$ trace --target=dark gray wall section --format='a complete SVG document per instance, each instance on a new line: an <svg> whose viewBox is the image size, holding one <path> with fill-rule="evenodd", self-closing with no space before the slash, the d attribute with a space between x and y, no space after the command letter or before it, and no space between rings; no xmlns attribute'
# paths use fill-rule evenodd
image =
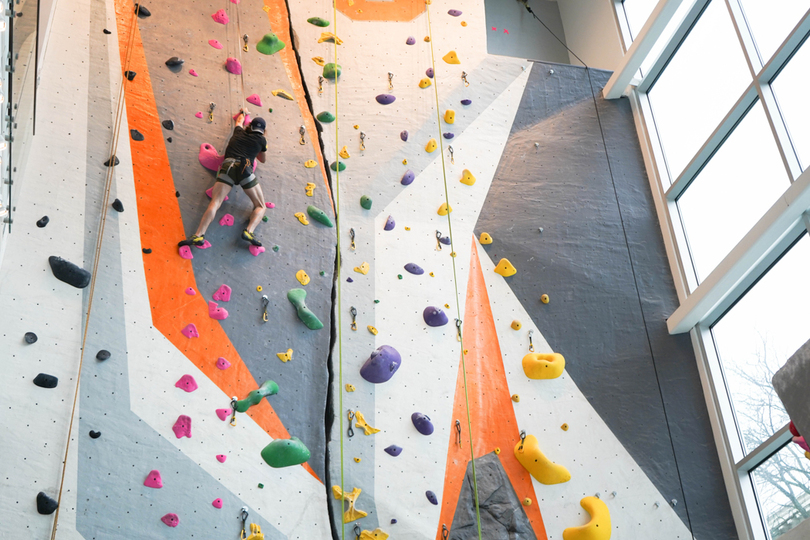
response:
<svg viewBox="0 0 810 540"><path fill-rule="evenodd" d="M487 40L487 52L493 54L568 64L569 60L568 52L562 44L556 39L525 9L524 4L516 0L485 0ZM561 40L565 42L564 30L557 2L548 0L529 0L528 4L534 12Z"/></svg>
<svg viewBox="0 0 810 540"><path fill-rule="evenodd" d="M736 537L689 336L669 336L664 319L678 306L628 101L597 101L607 142L608 162L595 111L587 71L580 67L537 64L533 67L513 128L475 231L491 233L495 243L483 247L494 261L507 256L518 269L517 275L506 280L554 350L566 356L568 374L666 499L678 499L675 510L698 538L729 539ZM597 95L608 79L610 72L590 71ZM546 306L538 298L546 292L552 301Z"/></svg>

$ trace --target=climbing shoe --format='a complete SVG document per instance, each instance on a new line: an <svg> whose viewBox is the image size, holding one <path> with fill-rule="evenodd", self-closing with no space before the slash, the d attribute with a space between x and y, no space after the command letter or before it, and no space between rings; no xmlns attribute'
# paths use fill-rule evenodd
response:
<svg viewBox="0 0 810 540"><path fill-rule="evenodd" d="M204 235L196 236L198 235L194 235L187 239L179 242L178 245L179 247L192 245L197 246L202 246L204 243Z"/></svg>
<svg viewBox="0 0 810 540"><path fill-rule="evenodd" d="M245 229L242 233L241 238L249 242L253 245L259 247L263 244L256 238L254 234L249 232Z"/></svg>

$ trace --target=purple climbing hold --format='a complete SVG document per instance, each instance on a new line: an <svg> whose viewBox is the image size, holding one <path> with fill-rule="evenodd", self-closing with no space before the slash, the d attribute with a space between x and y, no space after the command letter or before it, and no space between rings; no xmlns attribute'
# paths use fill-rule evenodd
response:
<svg viewBox="0 0 810 540"><path fill-rule="evenodd" d="M221 370L225 370L231 366L231 364L228 360L223 357L219 357L216 363L216 367Z"/></svg>
<svg viewBox="0 0 810 540"><path fill-rule="evenodd" d="M177 527L179 524L179 518L177 514L173 513L168 513L162 517L161 520L163 523L170 527Z"/></svg>
<svg viewBox="0 0 810 540"><path fill-rule="evenodd" d="M225 421L231 413L231 409L216 409L216 413L220 420Z"/></svg>
<svg viewBox="0 0 810 540"><path fill-rule="evenodd" d="M349 283L353 283L354 280L350 277L348 277L346 281Z"/></svg>
<svg viewBox="0 0 810 540"><path fill-rule="evenodd" d="M412 170L407 170L403 176L401 180L401 184L406 186L411 184L414 180L415 179L415 175Z"/></svg>
<svg viewBox="0 0 810 540"><path fill-rule="evenodd" d="M406 271L407 271L412 274L416 275L420 275L424 274L424 270L421 267L414 263L407 263L404 267Z"/></svg>
<svg viewBox="0 0 810 540"><path fill-rule="evenodd" d="M175 434L177 439L184 437L191 438L191 418L186 415L180 415L172 428ZM431 433L432 431L432 425L431 427Z"/></svg>
<svg viewBox="0 0 810 540"><path fill-rule="evenodd" d="M195 391L199 387L191 374L185 374L176 382L175 387L179 388L189 393Z"/></svg>
<svg viewBox="0 0 810 540"><path fill-rule="evenodd" d="M158 470L151 470L148 474L143 484L147 487L155 489L159 489L163 487L162 477Z"/></svg>
<svg viewBox="0 0 810 540"><path fill-rule="evenodd" d="M392 216L389 215L384 226L384 231L389 231L394 229L396 224L395 221Z"/></svg>
<svg viewBox="0 0 810 540"><path fill-rule="evenodd" d="M188 338L196 338L200 336L196 327L192 322L185 327L180 331L184 336Z"/></svg>
<svg viewBox="0 0 810 540"><path fill-rule="evenodd" d="M471 104L472 102L472 100L468 99L463 99L462 101L461 99L461 104L467 106Z"/></svg>
<svg viewBox="0 0 810 540"><path fill-rule="evenodd" d="M384 449L385 452L394 457L398 456L402 453L402 448L396 445L390 445Z"/></svg>
<svg viewBox="0 0 810 540"><path fill-rule="evenodd" d="M400 134L400 137L402 141L407 142L408 138L408 134L409 135L407 130L403 130Z"/></svg>
<svg viewBox="0 0 810 540"><path fill-rule="evenodd" d="M462 16L462 11L454 9L450 9L448 12L448 14L454 17L459 17L461 14Z"/></svg>
<svg viewBox="0 0 810 540"><path fill-rule="evenodd" d="M242 66L238 59L229 56L226 60L226 70L232 74L239 75L242 73Z"/></svg>
<svg viewBox="0 0 810 540"><path fill-rule="evenodd" d="M380 94L376 96L376 100L379 104L386 105L393 103L396 99L396 97L392 95L388 94Z"/></svg>
<svg viewBox="0 0 810 540"><path fill-rule="evenodd" d="M256 106L261 107L262 105L262 101L259 95L257 94L252 94L246 98L246 101Z"/></svg>
<svg viewBox="0 0 810 540"><path fill-rule="evenodd" d="M435 327L445 326L448 322L448 318L446 314L439 308L433 306L428 306L423 313L423 317L425 322L428 326Z"/></svg>
<svg viewBox="0 0 810 540"><path fill-rule="evenodd" d="M413 36L409 36L406 40L406 44L409 45L414 45L416 42L415 38Z"/></svg>
<svg viewBox="0 0 810 540"><path fill-rule="evenodd" d="M213 294L213 299L218 301L225 302L229 302L231 298L232 290L228 285L224 284Z"/></svg>
<svg viewBox="0 0 810 540"><path fill-rule="evenodd" d="M220 9L211 16L214 21L224 25L228 23L229 19L227 14L224 9Z"/></svg>
<svg viewBox="0 0 810 540"><path fill-rule="evenodd" d="M449 140L454 138L454 133L450 132L446 132L442 134L444 138Z"/></svg>
<svg viewBox="0 0 810 540"><path fill-rule="evenodd" d="M438 500L436 494L432 491L428 490L427 492L426 490L426 496L430 503L434 505L438 505Z"/></svg>
<svg viewBox="0 0 810 540"><path fill-rule="evenodd" d="M421 434L426 435L431 435L434 431L434 427L430 419L427 415L417 412L416 412L411 415L412 422L414 426Z"/></svg>
<svg viewBox="0 0 810 540"><path fill-rule="evenodd" d="M222 43L215 39L212 39L208 41L209 45L217 49L222 49L223 47Z"/></svg>
<svg viewBox="0 0 810 540"><path fill-rule="evenodd" d="M425 72L427 77L432 78L434 77L434 71L432 67L426 70L426 72Z"/></svg>
<svg viewBox="0 0 810 540"><path fill-rule="evenodd" d="M397 523L397 519L393 518L392 518L390 522L392 525Z"/></svg>
<svg viewBox="0 0 810 540"><path fill-rule="evenodd" d="M386 382L391 379L398 369L401 363L401 357L397 350L390 346L386 345L382 345L373 352L361 368L360 373L363 378L369 382L377 384Z"/></svg>
<svg viewBox="0 0 810 540"><path fill-rule="evenodd" d="M449 237L441 237L440 239L439 237L439 242L445 245L451 245L451 241Z"/></svg>

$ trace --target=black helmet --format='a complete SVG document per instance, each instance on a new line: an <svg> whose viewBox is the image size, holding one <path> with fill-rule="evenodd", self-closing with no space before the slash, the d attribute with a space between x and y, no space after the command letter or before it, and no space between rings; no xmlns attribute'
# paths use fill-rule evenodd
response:
<svg viewBox="0 0 810 540"><path fill-rule="evenodd" d="M259 117L257 117L252 119L250 126L251 130L257 132L264 133L266 128L266 124L265 120Z"/></svg>

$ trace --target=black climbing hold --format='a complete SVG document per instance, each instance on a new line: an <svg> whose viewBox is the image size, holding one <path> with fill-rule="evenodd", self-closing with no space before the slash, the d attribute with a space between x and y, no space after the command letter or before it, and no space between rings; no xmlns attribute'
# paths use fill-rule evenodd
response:
<svg viewBox="0 0 810 540"><path fill-rule="evenodd" d="M136 129L131 129L130 131L132 139L136 141L143 141L145 138L143 134L141 133Z"/></svg>
<svg viewBox="0 0 810 540"><path fill-rule="evenodd" d="M397 519L391 519L390 523L392 524L396 524L397 523Z"/></svg>
<svg viewBox="0 0 810 540"><path fill-rule="evenodd" d="M152 253L152 249L150 248L143 248L142 251L145 254L150 254Z"/></svg>
<svg viewBox="0 0 810 540"><path fill-rule="evenodd" d="M60 257L54 256L50 256L48 260L52 271L56 278L77 288L85 288L90 283L91 275L88 271Z"/></svg>
<svg viewBox="0 0 810 540"><path fill-rule="evenodd" d="M40 373L34 378L33 383L39 387L44 388L55 388L58 383L58 378L54 376L43 373Z"/></svg>
<svg viewBox="0 0 810 540"><path fill-rule="evenodd" d="M135 77L137 73L136 72L127 70L127 71L124 72L125 77L130 81L132 81Z"/></svg>
<svg viewBox="0 0 810 540"><path fill-rule="evenodd" d="M103 28L103 33L108 35L112 33L111 31L105 28L104 30Z"/></svg>
<svg viewBox="0 0 810 540"><path fill-rule="evenodd" d="M26 343L31 344L37 342L38 338L36 334L32 332L26 332L24 336L24 339Z"/></svg>
<svg viewBox="0 0 810 540"><path fill-rule="evenodd" d="M108 351L103 349L97 353L96 358L100 361L104 361L110 358L112 354Z"/></svg>
<svg viewBox="0 0 810 540"><path fill-rule="evenodd" d="M94 439L96 439L100 437L101 436L101 432L93 430L92 429L89 433L89 436Z"/></svg>
<svg viewBox="0 0 810 540"><path fill-rule="evenodd" d="M177 67L181 66L184 62L185 61L177 57L172 57L166 61L165 64L169 67Z"/></svg>
<svg viewBox="0 0 810 540"><path fill-rule="evenodd" d="M36 499L37 509L38 513L44 515L49 515L53 513L56 509L58 507L58 503L52 498L47 495L43 492L39 492Z"/></svg>
<svg viewBox="0 0 810 540"><path fill-rule="evenodd" d="M114 165L116 165L120 164L120 162L118 158L116 157L114 157ZM109 158L108 160L104 162L104 165L108 167L111 167Z"/></svg>
<svg viewBox="0 0 810 540"><path fill-rule="evenodd" d="M180 193L181 192L177 191L176 190L175 195L178 199L180 197Z"/></svg>
<svg viewBox="0 0 810 540"><path fill-rule="evenodd" d="M36 222L37 227L42 228L44 228L49 222L49 218L48 216L44 216Z"/></svg>
<svg viewBox="0 0 810 540"><path fill-rule="evenodd" d="M174 122L171 120L164 120L163 122L162 120L162 125L165 129L169 130L173 130L174 128Z"/></svg>
<svg viewBox="0 0 810 540"><path fill-rule="evenodd" d="M141 18L145 18L151 16L151 12L145 7L141 5L135 7L135 13Z"/></svg>
<svg viewBox="0 0 810 540"><path fill-rule="evenodd" d="M168 137L167 140L170 144L172 141L172 137Z"/></svg>
<svg viewBox="0 0 810 540"><path fill-rule="evenodd" d="M118 212L123 212L124 208L122 202L118 199L116 198L112 204L113 209L114 209Z"/></svg>

